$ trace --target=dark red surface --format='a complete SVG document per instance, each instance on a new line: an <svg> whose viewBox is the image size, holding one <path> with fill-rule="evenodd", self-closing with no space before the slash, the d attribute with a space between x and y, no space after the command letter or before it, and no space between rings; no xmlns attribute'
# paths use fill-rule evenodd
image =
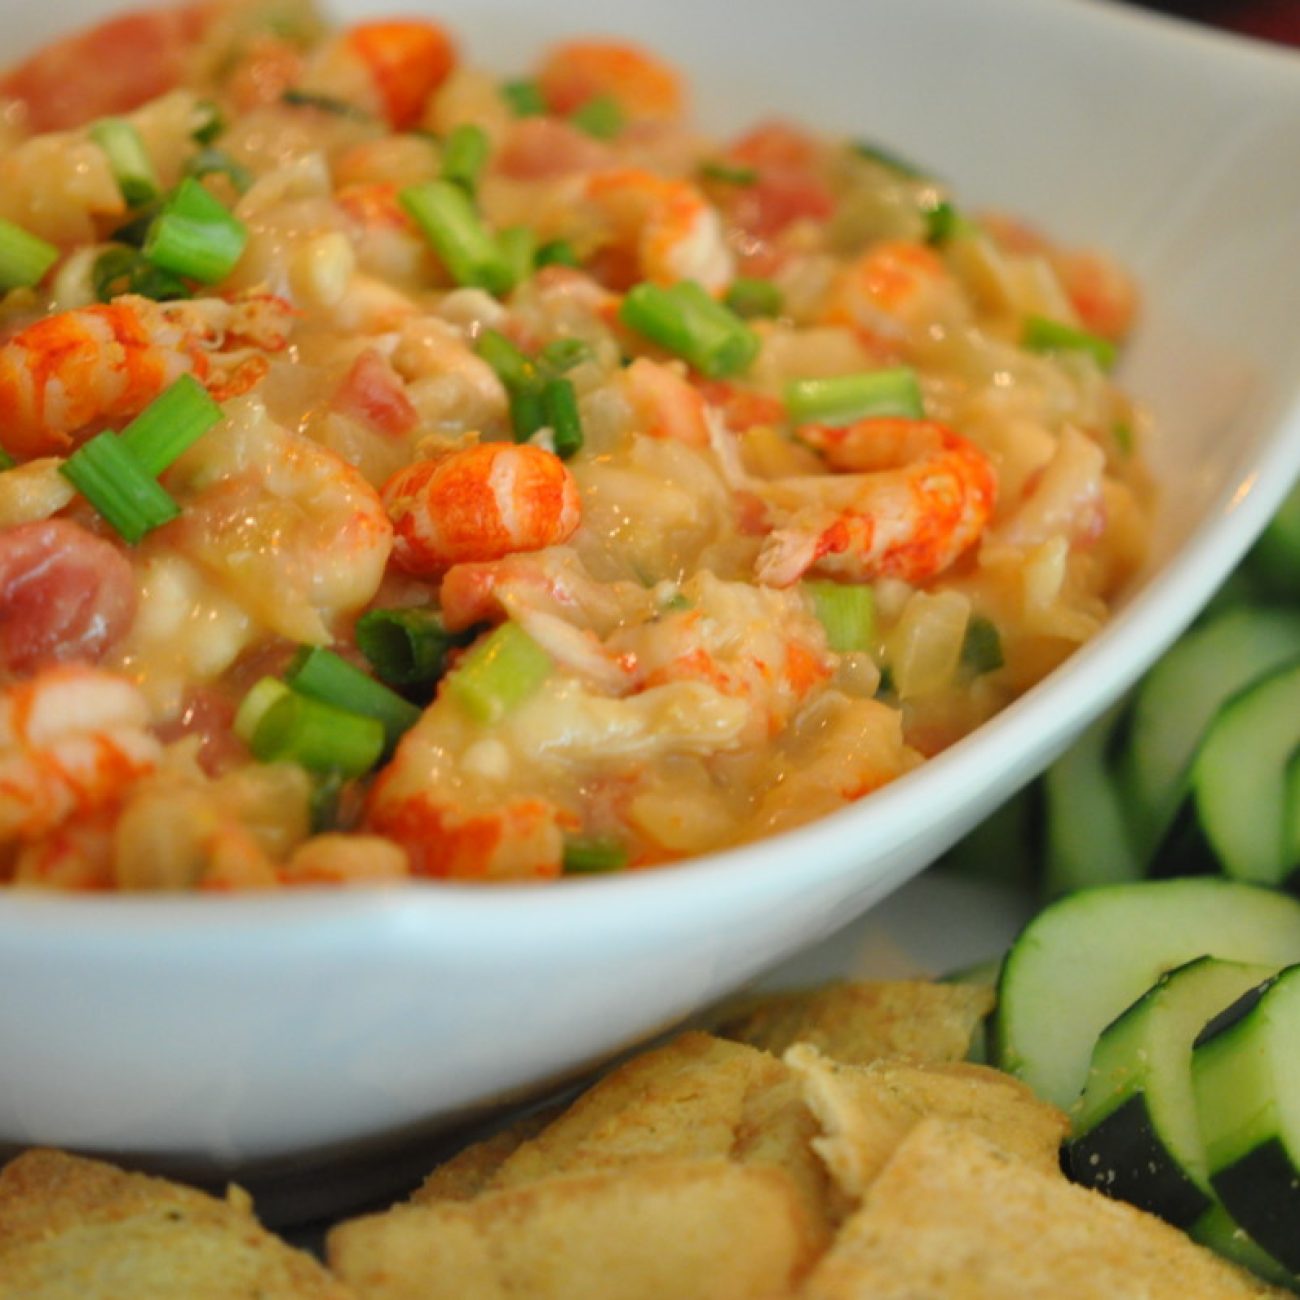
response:
<svg viewBox="0 0 1300 1300"><path fill-rule="evenodd" d="M1300 0L1136 0L1146 7L1262 39L1300 47Z"/></svg>

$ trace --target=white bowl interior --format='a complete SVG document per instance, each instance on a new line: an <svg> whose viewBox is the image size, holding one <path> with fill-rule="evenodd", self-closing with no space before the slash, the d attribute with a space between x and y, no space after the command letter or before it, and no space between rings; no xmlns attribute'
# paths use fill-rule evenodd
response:
<svg viewBox="0 0 1300 1300"><path fill-rule="evenodd" d="M672 1023L840 925L922 868L997 803L1037 773L1179 633L1255 537L1300 468L1300 263L1293 251L1300 192L1300 58L1090 0L808 0L800 5L663 0L651 10L594 8L580 0L478 0L446 12L472 61L511 73L560 33L596 30L636 34L681 63L694 82L700 120L721 133L774 114L878 140L933 166L967 203L1021 213L1063 238L1110 248L1143 280L1149 309L1121 373L1155 412L1162 431L1150 453L1163 487L1154 559L1109 631L977 735L871 799L799 832L670 871L540 890L421 887L399 893L220 899L0 899L0 1139L14 1144L43 1142L178 1161L200 1169L249 1169L392 1141L558 1077ZM110 5L79 0L46 9L3 10L0 31L15 51ZM382 12L390 6L359 0L339 12Z"/></svg>

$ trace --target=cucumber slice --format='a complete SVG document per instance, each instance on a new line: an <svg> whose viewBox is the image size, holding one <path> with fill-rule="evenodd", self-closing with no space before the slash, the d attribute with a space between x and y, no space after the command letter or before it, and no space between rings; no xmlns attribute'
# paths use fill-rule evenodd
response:
<svg viewBox="0 0 1300 1300"><path fill-rule="evenodd" d="M1075 1115L1067 1156L1074 1179L1148 1210L1183 1228L1195 1223L1214 1206L1191 1080L1192 1043L1209 1020L1243 994L1272 976L1275 968L1202 957L1160 976L1156 984L1102 1031L1092 1055L1088 1081Z"/></svg>
<svg viewBox="0 0 1300 1300"><path fill-rule="evenodd" d="M1254 680L1300 656L1300 610L1245 607L1231 609L1183 637L1146 676L1134 700L1126 768L1135 846L1142 860L1148 858L1164 836L1187 792L1189 771L1204 732L1222 705Z"/></svg>
<svg viewBox="0 0 1300 1300"><path fill-rule="evenodd" d="M1198 818L1226 873L1239 880L1280 886L1298 863L1292 850L1288 809L1288 763L1300 744L1300 663L1294 663L1247 687L1222 709L1205 737L1191 774Z"/></svg>
<svg viewBox="0 0 1300 1300"><path fill-rule="evenodd" d="M1273 1284L1296 1289L1300 1280L1258 1245L1234 1220L1223 1205L1217 1202L1188 1229L1188 1235L1201 1244Z"/></svg>
<svg viewBox="0 0 1300 1300"><path fill-rule="evenodd" d="M1245 995L1206 1026L1193 1048L1192 1077L1197 1109L1212 1185L1231 1216L1260 1247L1294 1273L1300 1268L1300 1119L1300 1095L1295 1086L1297 1064L1300 1060L1300 966L1292 966Z"/></svg>
<svg viewBox="0 0 1300 1300"><path fill-rule="evenodd" d="M1119 790L1110 767L1111 740L1126 711L1121 704L1094 723L1044 775L1046 842L1043 889L1048 898L1083 888L1140 879L1144 872L1132 845Z"/></svg>
<svg viewBox="0 0 1300 1300"><path fill-rule="evenodd" d="M1026 926L1009 951L1000 976L998 1006L991 1025L994 1062L1025 1080L1041 1097L1067 1109L1077 1100L1086 1080L1090 1054L1103 1028L1168 970L1204 955L1280 968L1300 960L1300 902L1277 892L1215 877L1127 883L1080 891L1053 902Z"/></svg>

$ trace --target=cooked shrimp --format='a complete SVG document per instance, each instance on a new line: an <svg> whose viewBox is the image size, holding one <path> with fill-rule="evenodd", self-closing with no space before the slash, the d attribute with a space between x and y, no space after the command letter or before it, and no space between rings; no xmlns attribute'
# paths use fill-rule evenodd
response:
<svg viewBox="0 0 1300 1300"><path fill-rule="evenodd" d="M629 118L672 121L682 115L685 95L677 71L636 44L587 40L566 42L549 50L538 73L538 82L550 110L565 116L595 98L611 97Z"/></svg>
<svg viewBox="0 0 1300 1300"><path fill-rule="evenodd" d="M788 586L810 570L855 581L889 576L920 584L947 568L982 535L994 508L997 479L987 455L944 425L928 421L868 419L843 428L807 427L802 436L822 449L828 465L839 473L774 480L759 489L779 523L763 544L755 566L758 582L777 586Z"/></svg>
<svg viewBox="0 0 1300 1300"><path fill-rule="evenodd" d="M143 696L122 677L83 665L52 667L0 694L0 843L39 838L73 815L86 816L105 808L122 796L129 783L156 766L162 747L148 729L148 711Z"/></svg>
<svg viewBox="0 0 1300 1300"><path fill-rule="evenodd" d="M154 533L144 546L147 551L172 549L202 567L230 596L264 626L290 639L318 644L329 643L335 618L362 608L377 592L392 546L392 527L376 492L353 466L322 446L273 422L258 399L250 395L234 409L224 437L199 441L169 472L168 483L182 506L182 517Z"/></svg>
<svg viewBox="0 0 1300 1300"><path fill-rule="evenodd" d="M438 459L418 461L392 477L383 488L382 497L394 522L394 563L414 576L435 576L457 563L497 559L514 552L539 550L566 541L579 526L581 507L577 485L565 466L555 455L536 446L489 443L471 446Z"/></svg>
<svg viewBox="0 0 1300 1300"><path fill-rule="evenodd" d="M430 21L409 19L362 22L353 26L319 53L307 70L302 81L303 89L328 94L381 113L393 129L404 130L419 124L428 99L446 79L456 64L456 50L446 29Z"/></svg>
<svg viewBox="0 0 1300 1300"><path fill-rule="evenodd" d="M667 438L698 447L709 446L710 430L706 416L707 406L703 394L683 374L667 365L640 356L621 372L620 381L631 404L640 429L652 436Z"/></svg>
<svg viewBox="0 0 1300 1300"><path fill-rule="evenodd" d="M672 180L638 168L619 168L594 174L585 184L584 195L606 225L613 248L632 257L636 274L629 278L671 283L687 279L696 280L712 293L722 291L734 275L734 258L726 242L720 214L694 185L682 180Z"/></svg>
<svg viewBox="0 0 1300 1300"><path fill-rule="evenodd" d="M908 342L916 330L929 327L935 320L958 320L964 312L960 287L948 273L941 258L925 244L902 240L889 240L874 245L842 272L833 284L823 314L823 323L851 326L872 343L887 346Z"/></svg>
<svg viewBox="0 0 1300 1300"><path fill-rule="evenodd" d="M11 454L27 457L63 452L86 435L133 418L182 373L194 373L220 401L248 390L261 379L267 368L266 353L285 347L289 308L278 299L257 295L232 302L209 299L164 304L126 295L109 304L75 309L39 320L0 345L0 441Z"/></svg>

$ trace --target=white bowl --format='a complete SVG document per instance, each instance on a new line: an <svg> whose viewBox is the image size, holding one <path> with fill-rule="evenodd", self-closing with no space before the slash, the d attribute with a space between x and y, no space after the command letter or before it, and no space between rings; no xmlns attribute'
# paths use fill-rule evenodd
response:
<svg viewBox="0 0 1300 1300"><path fill-rule="evenodd" d="M576 1071L684 1017L837 928L896 888L1047 764L1175 638L1260 531L1300 467L1300 263L1294 243L1300 212L1300 57L1088 0L749 0L660 0L652 7L593 8L583 0L468 0L446 8L474 62L512 72L557 34L598 28L635 33L680 62L695 82L700 119L721 132L776 112L878 140L931 164L966 201L1023 213L1065 239L1109 247L1133 266L1147 288L1148 312L1122 374L1162 422L1154 459L1164 489L1153 564L1108 629L1063 668L974 735L883 792L803 830L666 871L538 888L481 889L430 884L389 892L217 898L0 896L0 1142L54 1144L253 1180L286 1164L379 1151ZM8 53L111 7L81 0L0 12Z"/></svg>

